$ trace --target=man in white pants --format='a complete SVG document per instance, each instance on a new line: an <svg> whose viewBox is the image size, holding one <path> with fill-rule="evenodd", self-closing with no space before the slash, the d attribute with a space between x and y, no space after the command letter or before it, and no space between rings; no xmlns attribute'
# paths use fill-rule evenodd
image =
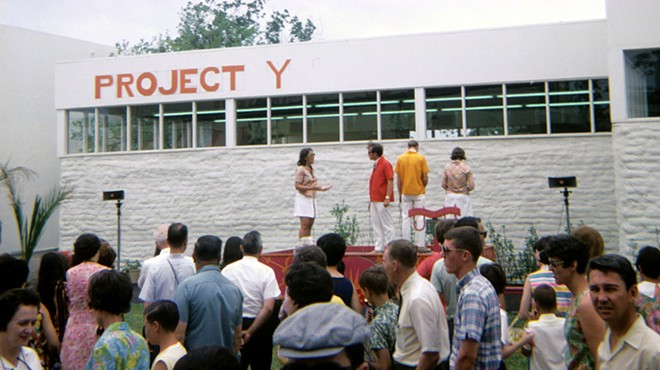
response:
<svg viewBox="0 0 660 370"><path fill-rule="evenodd" d="M393 197L393 180L394 176L391 163L383 156L383 145L376 143L370 143L368 146L368 155L370 159L374 161L373 171L370 176L369 187L370 202L369 207L374 235L374 252L383 252L386 244L394 238L395 231L393 219L388 208Z"/></svg>
<svg viewBox="0 0 660 370"><path fill-rule="evenodd" d="M425 188L428 182L429 167L428 166L425 157L418 153L419 143L413 139L408 142L408 150L397 159L395 171L397 175L397 187L399 194L399 202L401 203L402 221L402 236L404 239L411 240L411 222L412 218L408 215L409 210L413 208L424 208L425 204ZM415 244L421 249L425 249L426 244L424 223L421 216L414 217L415 235Z"/></svg>

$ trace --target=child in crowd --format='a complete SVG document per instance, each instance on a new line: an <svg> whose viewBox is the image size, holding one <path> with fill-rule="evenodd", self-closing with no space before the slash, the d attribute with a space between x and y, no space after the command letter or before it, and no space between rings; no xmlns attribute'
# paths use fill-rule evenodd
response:
<svg viewBox="0 0 660 370"><path fill-rule="evenodd" d="M175 335L175 330L179 321L179 315L177 306L174 302L167 300L159 300L145 307L144 314L144 321L146 338L150 344L159 346L161 350L155 359L150 370L172 370L179 359L186 355L186 350L183 346L177 339Z"/></svg>
<svg viewBox="0 0 660 370"><path fill-rule="evenodd" d="M493 286L498 296L500 303L501 340L502 344L502 362L499 369L505 369L504 360L509 357L525 344L532 340L532 336L529 334L523 334L520 340L514 343L511 343L508 321L508 315L505 309L504 296L504 290L506 286L506 275L502 266L497 263L487 263L479 267L480 272Z"/></svg>
<svg viewBox="0 0 660 370"><path fill-rule="evenodd" d="M370 363L370 368L381 370L391 369L391 355L393 355L396 336L395 332L396 328L399 308L390 299L388 293L389 283L386 272L382 266L375 265L365 270L360 277L359 284L367 300L373 307L373 313L367 315L369 320L372 333L367 345L367 357Z"/></svg>
<svg viewBox="0 0 660 370"><path fill-rule="evenodd" d="M528 342L534 347L527 345L523 346L523 354L527 356L531 355L530 370L543 370L566 369L566 365L564 355L567 345L564 335L564 327L565 319L557 316L555 312L557 308L556 292L550 285L542 284L534 289L533 294L533 299L536 305L538 312L538 318L528 323L528 333L533 335L533 340Z"/></svg>

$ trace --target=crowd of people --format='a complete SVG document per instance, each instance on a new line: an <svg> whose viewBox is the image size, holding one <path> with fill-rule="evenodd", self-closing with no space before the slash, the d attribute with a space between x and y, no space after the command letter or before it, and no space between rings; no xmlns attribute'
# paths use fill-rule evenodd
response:
<svg viewBox="0 0 660 370"><path fill-rule="evenodd" d="M98 262L103 241L93 234L81 234L75 241L71 260L61 253L47 253L42 259L35 289L27 288L28 264L7 254L0 257L0 350L3 369L270 369L274 360L287 369L505 369L505 359L519 351L530 358L529 369L658 369L660 365L660 336L657 331L660 312L660 249L648 246L639 251L635 265L643 281L639 281L630 260L615 254L603 255L604 244L592 228L541 238L534 247L541 268L527 277L518 316L528 322L520 336L511 335L504 300L506 274L502 266L482 255L486 239L478 218L467 218L437 223L434 234L442 246L441 257L435 262L427 279L418 272L418 246L406 239L391 240L384 244L382 262L363 271L357 283L366 301L360 302L358 290L343 274L342 262L347 246L340 234L326 233L315 243L296 248L284 279L286 289L281 291L272 268L258 261L263 249L262 235L257 231L229 239L225 245L217 235L201 235L195 242L191 258L184 255L188 242L188 226L178 223L160 226L155 233L156 255L144 262L138 283L143 310L143 332L133 331L124 319L131 309L134 287L128 276Z"/></svg>
<svg viewBox="0 0 660 370"><path fill-rule="evenodd" d="M416 217L408 217L409 209L423 207L429 168L414 139L393 167L383 155L383 145L370 142L367 155L374 161L369 194L378 263L360 273L357 288L345 274L346 241L340 234L328 233L313 241L311 232L316 214L316 192L330 190L330 185L319 185L313 167L315 155L311 148L301 150L296 177L295 215L300 217L299 243L284 276L284 290L280 289L274 270L259 260L264 247L261 233L253 230L242 237L231 236L224 243L218 235L202 235L195 241L191 257L184 255L188 248L188 227L181 223L160 225L154 233L155 255L143 262L137 284L143 316L142 331L132 329L125 320L134 300L134 286L127 275L112 268L116 255L109 244L90 232L76 238L71 256L52 251L42 257L35 289L27 287L28 265L9 255L0 255L0 350L2 369L145 369L160 370L215 369L268 370L275 362L285 369L420 369L506 369L505 359L518 352L529 357L529 369L660 369L660 249L649 246L640 249L635 262L640 281L631 262L618 254L604 254L604 242L597 230L583 225L571 233L541 237L533 248L540 268L527 276L516 320L525 322L523 331L511 331L504 296L507 283L505 269L495 261L495 253L486 243L487 234L480 219L473 216L468 194L476 187L463 149L455 148L440 181L446 192L445 205L460 208L462 218L439 220L433 233L442 251L419 258L425 244ZM388 207L394 199L394 173L404 221L404 239L394 239L394 226Z"/></svg>

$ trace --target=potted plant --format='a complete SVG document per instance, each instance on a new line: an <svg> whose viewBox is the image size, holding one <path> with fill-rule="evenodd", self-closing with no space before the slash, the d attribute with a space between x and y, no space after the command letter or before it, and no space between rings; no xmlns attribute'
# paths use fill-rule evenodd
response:
<svg viewBox="0 0 660 370"><path fill-rule="evenodd" d="M141 261L136 259L132 260L128 259L123 261L124 266L121 271L128 274L133 284L136 284L139 277L140 272L141 268Z"/></svg>

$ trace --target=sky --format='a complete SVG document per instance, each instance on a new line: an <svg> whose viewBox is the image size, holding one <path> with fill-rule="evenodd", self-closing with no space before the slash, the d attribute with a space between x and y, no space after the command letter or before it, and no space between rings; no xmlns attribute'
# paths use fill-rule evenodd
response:
<svg viewBox="0 0 660 370"><path fill-rule="evenodd" d="M278 10L288 9L291 14L311 19L317 28L314 40L331 40L374 37L418 33L441 32L460 30L492 28L533 24L541 24L605 18L605 0L274 0L267 2L267 8ZM134 43L142 39L150 40L158 34L167 32L174 37L179 21L179 13L188 1L180 0L0 0L0 24L13 26L109 45L124 40Z"/></svg>

